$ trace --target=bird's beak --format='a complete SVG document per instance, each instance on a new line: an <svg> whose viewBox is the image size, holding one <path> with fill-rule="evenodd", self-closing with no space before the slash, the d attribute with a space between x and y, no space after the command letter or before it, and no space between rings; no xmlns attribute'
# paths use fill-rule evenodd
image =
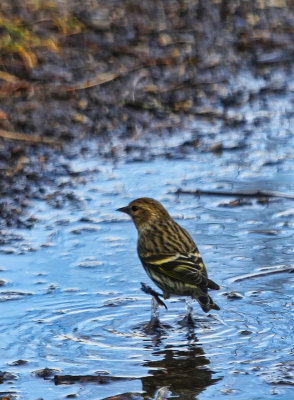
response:
<svg viewBox="0 0 294 400"><path fill-rule="evenodd" d="M130 210L128 206L124 207L123 207L116 210L117 211L122 212L128 214L130 214Z"/></svg>

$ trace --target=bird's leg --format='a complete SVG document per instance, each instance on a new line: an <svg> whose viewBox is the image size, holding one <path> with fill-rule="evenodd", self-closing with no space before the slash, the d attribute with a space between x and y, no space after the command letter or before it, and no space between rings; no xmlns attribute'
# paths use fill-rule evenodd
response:
<svg viewBox="0 0 294 400"><path fill-rule="evenodd" d="M159 314L158 307L159 309L159 304L156 298L156 297L153 296L151 302L151 322L154 323L158 323L159 321Z"/></svg>
<svg viewBox="0 0 294 400"><path fill-rule="evenodd" d="M167 310L167 307L165 303L160 299L160 296L164 296L163 295L157 292L150 287L145 284L146 283L141 283L141 289L144 293L153 295L152 296L151 305L151 317L150 321L146 326L146 331L149 333L155 332L162 328L160 324L159 317L159 306L164 306Z"/></svg>
<svg viewBox="0 0 294 400"><path fill-rule="evenodd" d="M192 305L193 299L189 298L186 298L186 315L187 321L193 323L193 309Z"/></svg>
<svg viewBox="0 0 294 400"><path fill-rule="evenodd" d="M149 322L144 326L144 331L148 334L156 334L156 335L160 334L163 329L163 327L160 323L159 316L159 310L160 303L158 303L157 298L156 296L152 296L151 305L151 318Z"/></svg>
<svg viewBox="0 0 294 400"><path fill-rule="evenodd" d="M187 296L185 300L186 306L186 314L184 318L180 323L180 325L189 329L194 329L195 325L193 318L193 309L192 305L193 299L191 298L187 298Z"/></svg>

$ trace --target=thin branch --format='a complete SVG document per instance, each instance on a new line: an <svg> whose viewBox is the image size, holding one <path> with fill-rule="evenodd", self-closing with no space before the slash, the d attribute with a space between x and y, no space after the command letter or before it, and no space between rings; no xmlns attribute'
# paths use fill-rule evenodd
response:
<svg viewBox="0 0 294 400"><path fill-rule="evenodd" d="M101 85L112 81L116 79L121 76L125 75L127 71L128 72L131 72L129 71L124 70L116 73L101 73L90 79L84 80L79 83L75 85L64 88L65 91L70 91L87 89L92 87Z"/></svg>
<svg viewBox="0 0 294 400"><path fill-rule="evenodd" d="M55 142L57 141L55 139L51 138L43 137L39 135L30 135L22 133L13 132L0 129L0 138L11 140L19 141L30 144L44 144L54 146L58 146L59 144Z"/></svg>
<svg viewBox="0 0 294 400"><path fill-rule="evenodd" d="M66 384L83 383L87 383L108 384L113 382L124 381L129 381L134 379L136 378L130 377L120 377L98 374L96 375L55 375L54 378L54 383L57 385Z"/></svg>
<svg viewBox="0 0 294 400"><path fill-rule="evenodd" d="M107 83L133 72L137 71L144 68L150 68L155 66L166 65L175 65L174 59L170 58L156 58L150 60L145 63L133 66L132 68L121 67L119 71L114 73L99 73L92 78L84 80L72 86L68 86L62 89L65 91L70 91L87 89L95 86L99 86L103 84ZM59 86L57 88L61 89Z"/></svg>
<svg viewBox="0 0 294 400"><path fill-rule="evenodd" d="M183 194L199 196L199 197L204 195L209 196L218 196L239 197L262 198L285 198L289 199L294 200L294 195L289 194L285 193L275 192L252 191L245 192L247 191L240 191L235 192L231 191L213 191L197 189L198 190L187 190L179 189L174 193L177 194Z"/></svg>
<svg viewBox="0 0 294 400"><path fill-rule="evenodd" d="M257 272L257 273L248 274L246 275L240 276L236 278L231 279L230 283L234 283L250 279L265 276L282 273L289 272L293 273L294 271L294 266L290 267L275 269Z"/></svg>

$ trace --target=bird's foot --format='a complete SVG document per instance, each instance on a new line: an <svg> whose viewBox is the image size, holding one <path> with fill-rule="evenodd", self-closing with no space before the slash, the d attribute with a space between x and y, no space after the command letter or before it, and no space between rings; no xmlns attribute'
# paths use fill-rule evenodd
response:
<svg viewBox="0 0 294 400"><path fill-rule="evenodd" d="M186 315L182 321L181 320L181 325L184 326L191 327L195 327L195 325L193 315L193 308L191 304L193 301L193 299L187 298L186 299Z"/></svg>
<svg viewBox="0 0 294 400"><path fill-rule="evenodd" d="M165 328L160 322L159 318L157 318L151 317L150 321L146 324L145 324L143 329L145 333L145 334L152 335L159 335L165 332L166 329Z"/></svg>
<svg viewBox="0 0 294 400"><path fill-rule="evenodd" d="M196 325L193 317L192 314L189 314L185 316L179 323L180 326L190 328L195 328Z"/></svg>
<svg viewBox="0 0 294 400"><path fill-rule="evenodd" d="M159 293L154 290L149 286L148 286L144 283L141 282L141 289L144 293L149 294L151 294L158 304L159 305L166 308L164 309L167 309L167 307L165 303L160 299L160 296L164 296L163 295Z"/></svg>

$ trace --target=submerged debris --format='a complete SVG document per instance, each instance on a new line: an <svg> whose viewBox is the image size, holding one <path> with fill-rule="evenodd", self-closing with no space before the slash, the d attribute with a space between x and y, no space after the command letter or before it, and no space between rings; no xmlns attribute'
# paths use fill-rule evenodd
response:
<svg viewBox="0 0 294 400"><path fill-rule="evenodd" d="M55 375L54 378L54 383L57 385L64 384L85 383L108 384L114 382L123 381L127 381L132 380L137 378L125 377L120 377L105 375L100 375L96 374L98 375Z"/></svg>
<svg viewBox="0 0 294 400"><path fill-rule="evenodd" d="M15 374L8 372L4 371L0 371L0 384L4 383L6 381L12 381L17 379L17 376Z"/></svg>
<svg viewBox="0 0 294 400"><path fill-rule="evenodd" d="M280 386L280 385L285 386L294 386L294 363L291 361L287 362L281 362L273 364L271 368L267 370L262 369L259 373L268 384Z"/></svg>
<svg viewBox="0 0 294 400"><path fill-rule="evenodd" d="M244 296L240 293L233 291L231 292L225 292L222 294L228 298L226 299L233 300L239 300L244 298Z"/></svg>
<svg viewBox="0 0 294 400"><path fill-rule="evenodd" d="M47 367L45 368L33 371L33 374L38 377L40 378L49 379L53 378L54 374L59 371L58 369L48 368Z"/></svg>
<svg viewBox="0 0 294 400"><path fill-rule="evenodd" d="M16 366L23 366L27 364L28 364L29 361L21 359L17 359L19 360L16 360L10 363L12 364L9 365Z"/></svg>

